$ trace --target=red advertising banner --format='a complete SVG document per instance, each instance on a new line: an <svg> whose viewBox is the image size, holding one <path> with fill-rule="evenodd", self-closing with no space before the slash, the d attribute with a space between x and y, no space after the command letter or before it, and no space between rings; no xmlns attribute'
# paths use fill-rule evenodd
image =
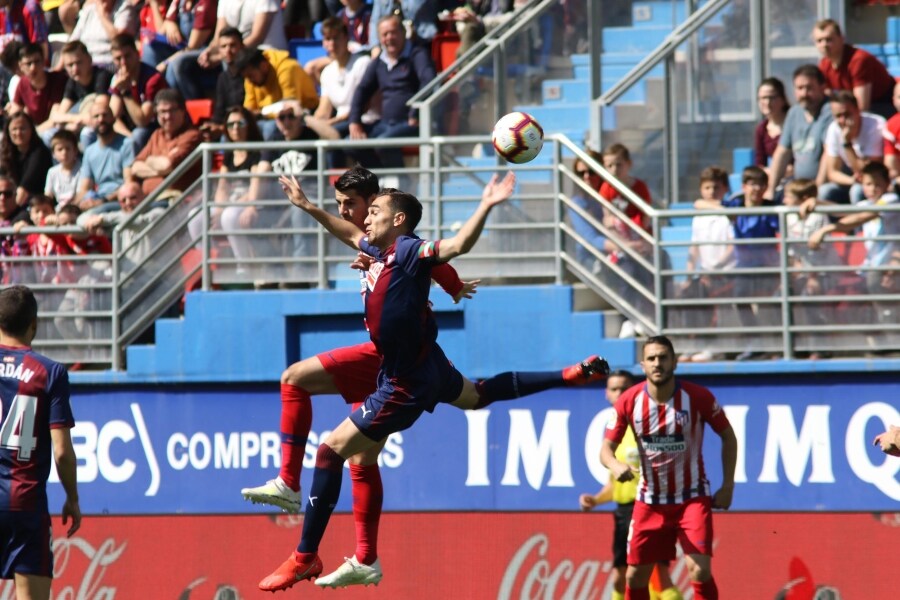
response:
<svg viewBox="0 0 900 600"><path fill-rule="evenodd" d="M448 599L608 599L612 518L608 513L388 513L382 518L380 556L385 576L379 587L350 588L336 592L335 598ZM231 600L266 597L255 585L286 558L299 540L300 517L255 516L162 516L88 517L76 537L55 539L56 574L52 598L70 600ZM842 600L894 598L900 585L896 548L900 533L900 514L738 514L716 514L713 570L723 599L773 599L789 587L788 600L813 600L814 588L826 585L838 591ZM327 573L336 568L355 548L352 516L341 514L334 517L320 551ZM693 597L682 559L671 564L673 577L688 599ZM284 597L308 597L324 593L310 582L301 582ZM13 582L0 582L0 600L14 599ZM56 532L63 529L56 519Z"/></svg>

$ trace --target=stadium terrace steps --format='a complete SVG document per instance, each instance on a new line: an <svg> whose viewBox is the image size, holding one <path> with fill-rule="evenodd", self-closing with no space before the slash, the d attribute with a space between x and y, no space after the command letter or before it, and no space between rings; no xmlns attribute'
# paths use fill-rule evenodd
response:
<svg viewBox="0 0 900 600"><path fill-rule="evenodd" d="M156 345L132 346L127 349L128 379L164 382L218 381L223 382L253 381L278 382L283 369L290 363L336 347L364 342L367 338L361 322L362 309L357 288L346 291L327 290L200 292L188 293L184 319L163 319L156 322ZM572 287L544 285L539 286L494 286L481 288L475 299L457 305L437 287L431 296L441 332L440 343L455 365L469 377L484 377L507 370L553 370L600 352L615 369L634 366L634 340L603 339L604 319L600 310L575 311Z"/></svg>

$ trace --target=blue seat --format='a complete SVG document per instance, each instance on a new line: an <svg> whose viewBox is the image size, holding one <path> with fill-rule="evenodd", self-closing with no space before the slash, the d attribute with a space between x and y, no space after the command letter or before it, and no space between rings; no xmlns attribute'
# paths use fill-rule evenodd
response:
<svg viewBox="0 0 900 600"><path fill-rule="evenodd" d="M321 41L310 38L302 38L304 39L295 38L288 41L289 49L289 53L291 57L295 58L300 65L304 65L311 60L322 57L327 55L322 45Z"/></svg>
<svg viewBox="0 0 900 600"><path fill-rule="evenodd" d="M900 43L900 17L891 16L886 19L886 41L889 43Z"/></svg>
<svg viewBox="0 0 900 600"><path fill-rule="evenodd" d="M752 148L746 147L733 148L732 154L733 160L733 166L734 171L739 173L746 167L754 164L754 152Z"/></svg>

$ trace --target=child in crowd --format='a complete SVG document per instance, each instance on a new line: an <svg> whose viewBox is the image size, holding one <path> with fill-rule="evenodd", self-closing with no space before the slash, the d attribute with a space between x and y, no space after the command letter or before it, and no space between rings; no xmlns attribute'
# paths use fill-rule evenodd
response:
<svg viewBox="0 0 900 600"><path fill-rule="evenodd" d="M81 169L81 162L77 147L78 141L74 133L68 130L60 129L51 137L51 150L54 158L58 164L51 167L47 173L45 189L45 195L56 201L56 207L57 211L74 200L80 179Z"/></svg>
<svg viewBox="0 0 900 600"><path fill-rule="evenodd" d="M109 335L108 324L104 319L79 316L72 314L76 312L108 310L111 305L111 291L96 284L110 281L112 244L106 236L84 233L52 235L53 239L73 257L72 261L66 261L60 269L66 273L67 281L76 282L82 287L67 289L54 318L54 322L63 339L94 339ZM59 213L45 218L45 222L62 226L75 225L82 211L77 204L68 204L60 209ZM89 255L98 255L96 260L74 260L77 257L85 257Z"/></svg>
<svg viewBox="0 0 900 600"><path fill-rule="evenodd" d="M900 235L900 212L885 211L881 212L872 211L848 214L836 222L823 226L810 235L808 242L810 248L816 250L821 248L825 237L834 231L851 232L862 225L867 253L863 268L882 267L889 266L894 252L900 245L892 240L879 240L870 238ZM881 162L870 162L861 169L860 180L865 198L864 203L873 206L881 206L896 205L900 200L895 192L890 191L890 179L887 167ZM878 321L882 323L900 323L900 313L894 303L875 301L875 305ZM884 271L878 270L865 270L867 290L872 294L882 294L891 293L883 285Z"/></svg>
<svg viewBox="0 0 900 600"><path fill-rule="evenodd" d="M687 270L694 272L693 276L683 284L679 292L680 298L719 298L731 294L733 290L733 278L721 272L735 267L734 248L730 243L734 236L731 221L725 215L696 215L691 221L691 242L687 262ZM700 197L697 208L701 210L719 208L729 190L728 173L719 167L711 166L703 170L700 175ZM714 326L717 322L718 312L715 307L701 306L702 307L681 309L684 315L684 326L691 328L706 328ZM708 348L679 358L681 362L706 362L720 358Z"/></svg>
<svg viewBox="0 0 900 600"><path fill-rule="evenodd" d="M59 283L65 280L60 275L61 262L56 259L42 262L35 262L23 265L22 269L25 274L25 281L37 283ZM43 195L34 195L30 201L30 217L32 224L25 221L18 221L13 227L18 236L24 227L46 225L45 218L55 214L53 199ZM26 236L26 242L28 246L28 254L32 256L51 257L67 254L66 250L47 234L32 233Z"/></svg>
<svg viewBox="0 0 900 600"><path fill-rule="evenodd" d="M652 226L650 219L639 207L623 196L606 180L600 185L599 195L610 202L621 214L605 209L604 224L614 235L605 240L604 247L613 263L655 295L653 273L638 263L632 254L636 253L652 262L652 245L644 240L636 230L642 229L650 234ZM602 152L602 164L613 176L629 188L649 206L653 203L647 184L631 175L632 162L628 148L621 144L613 144ZM623 289L622 298L634 307L640 314L651 315L655 313L649 301L629 284L616 285L616 289ZM644 333L639 325L627 319L622 325L619 338L633 337ZM622 249L631 249L631 253Z"/></svg>
<svg viewBox="0 0 900 600"><path fill-rule="evenodd" d="M735 240L767 239L771 242L735 245L735 266L739 269L778 267L779 261L778 247L774 239L779 232L779 222L776 214L731 216ZM771 297L779 286L778 274L738 274L735 278L735 296L743 301L737 307L741 326L748 329L763 325L780 325L779 310L777 306L769 304L754 305L745 299L755 297ZM774 206L775 202L763 198L768 185L768 176L760 166L749 166L742 171L742 193L731 198L722 203L724 207L748 207ZM748 360L766 357L763 353L749 348L738 355L736 360ZM748 335L756 338L752 331L748 331Z"/></svg>
<svg viewBox="0 0 900 600"><path fill-rule="evenodd" d="M816 250L811 250L807 243L812 233L821 229L829 223L828 217L820 213L806 213L801 207L801 212L786 215L788 257L791 267L809 269L844 264L833 245L829 244ZM838 273L806 271L790 274L792 294L799 296L819 296L828 295L833 289ZM800 303L794 306L793 314L797 324L806 325L823 325L834 322L834 303ZM805 179L796 179L787 183L784 189L784 205L797 207L810 206L810 200L814 203L817 196L817 187L814 181ZM820 352L813 352L809 358L820 358L825 357Z"/></svg>

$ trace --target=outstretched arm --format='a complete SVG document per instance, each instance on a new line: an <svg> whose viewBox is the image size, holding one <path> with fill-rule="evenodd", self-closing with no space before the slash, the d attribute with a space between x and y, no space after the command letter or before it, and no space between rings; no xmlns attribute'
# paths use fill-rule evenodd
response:
<svg viewBox="0 0 900 600"><path fill-rule="evenodd" d="M319 222L332 234L346 244L355 249L360 250L359 242L366 235L351 223L331 214L315 205L307 198L295 176L282 175L279 179L282 188L293 205L303 210Z"/></svg>
<svg viewBox="0 0 900 600"><path fill-rule="evenodd" d="M498 178L495 174L484 190L482 200L475 212L452 238L441 240L438 249L438 262L446 262L455 257L469 252L478 239L488 216L493 207L507 200L512 195L515 185L515 175L510 171L499 184Z"/></svg>
<svg viewBox="0 0 900 600"><path fill-rule="evenodd" d="M463 288L464 284L459 277L457 271L448 263L443 263L435 266L432 270L432 279L449 295L454 298L460 293Z"/></svg>

